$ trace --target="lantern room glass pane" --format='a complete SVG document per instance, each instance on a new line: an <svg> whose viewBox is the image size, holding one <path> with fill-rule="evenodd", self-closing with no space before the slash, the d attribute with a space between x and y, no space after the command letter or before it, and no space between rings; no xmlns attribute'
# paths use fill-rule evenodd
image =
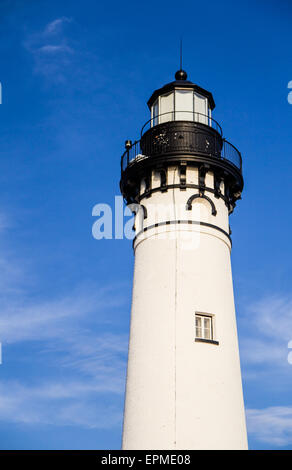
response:
<svg viewBox="0 0 292 470"><path fill-rule="evenodd" d="M174 103L174 96L173 92L169 93L161 96L160 101L159 123L161 123L174 120L173 119Z"/></svg>
<svg viewBox="0 0 292 470"><path fill-rule="evenodd" d="M180 120L193 121L193 91L185 90L176 90L175 93L175 120Z"/></svg>
<svg viewBox="0 0 292 470"><path fill-rule="evenodd" d="M194 103L195 121L198 122L208 125L209 118L208 117L208 105L207 98L195 92L194 93Z"/></svg>
<svg viewBox="0 0 292 470"><path fill-rule="evenodd" d="M152 126L156 126L158 123L159 108L158 103L158 98L154 103L151 110L152 114Z"/></svg>

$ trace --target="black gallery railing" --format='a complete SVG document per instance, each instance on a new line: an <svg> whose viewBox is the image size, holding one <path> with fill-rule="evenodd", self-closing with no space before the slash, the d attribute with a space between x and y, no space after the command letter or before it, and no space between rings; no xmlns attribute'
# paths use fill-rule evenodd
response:
<svg viewBox="0 0 292 470"><path fill-rule="evenodd" d="M206 155L215 159L220 159L228 161L241 171L242 167L242 160L240 152L232 144L222 137L222 130L219 124L208 116L203 115L199 113L191 113L200 116L200 120L191 121L183 120L177 120L167 121L156 125L152 125L154 118L150 119L143 127L141 133L141 139L133 143L130 141L126 141L126 150L122 156L121 161L121 170L124 171L128 166L143 160L161 155L181 155L185 153L187 155Z"/></svg>
<svg viewBox="0 0 292 470"><path fill-rule="evenodd" d="M127 167L135 162L135 163L144 159L149 158L147 155L143 155L140 144L140 140L131 144L124 153L121 158L121 170L124 171ZM221 152L220 158L228 161L234 165L240 170L242 169L242 164L241 155L239 151L229 142L223 138L223 146ZM217 156L213 158L218 158Z"/></svg>

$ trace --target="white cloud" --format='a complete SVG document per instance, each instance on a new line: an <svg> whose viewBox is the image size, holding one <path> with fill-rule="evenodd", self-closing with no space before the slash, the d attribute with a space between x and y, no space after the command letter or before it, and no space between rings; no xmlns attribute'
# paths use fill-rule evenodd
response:
<svg viewBox="0 0 292 470"><path fill-rule="evenodd" d="M112 395L112 404L116 403L114 396L122 398L124 392L128 334L112 333L113 326L106 318L111 310L123 304L123 299L113 296L111 289L100 289L96 291L78 289L60 300L41 301L28 305L25 298L19 299L16 304L11 297L11 304L5 308L0 304L0 339L3 344L3 359L5 364L6 348L21 344L22 354L26 354L27 346L37 341L38 357L19 357L19 365L28 370L28 376L22 381L0 381L0 420L4 421L36 424L37 423L61 425L72 424L89 427L107 427L119 425L121 421L122 408L114 405L104 410L100 398L104 393L108 397ZM39 380L37 385L28 385L31 379L29 370L32 365L48 371L48 375L53 374L53 378ZM62 370L61 379L54 378Z"/></svg>
<svg viewBox="0 0 292 470"><path fill-rule="evenodd" d="M91 284L86 288L78 288L66 295L58 299L42 300L30 302L24 297L19 297L15 299L11 296L8 302L2 303L0 298L1 317L0 315L0 334L3 340L11 343L31 340L36 341L55 338L64 339L64 331L76 336L76 330L81 337L83 331L77 325L81 317L84 321L92 317L95 323L105 321L105 313L109 308L113 308L121 304L124 299L120 296L115 297L111 294L114 288L101 288L97 290Z"/></svg>
<svg viewBox="0 0 292 470"><path fill-rule="evenodd" d="M60 82L65 81L65 73L70 63L70 58L74 52L74 48L70 44L67 36L64 31L63 27L65 23L71 23L73 19L66 17L62 17L54 20L46 25L42 31L31 33L24 42L24 46L29 53L34 57L34 72L42 75L47 78L52 82Z"/></svg>
<svg viewBox="0 0 292 470"><path fill-rule="evenodd" d="M44 30L43 34L46 35L50 35L54 34L59 33L65 23L69 23L72 22L72 18L66 17L60 17L62 18L58 18L47 24Z"/></svg>
<svg viewBox="0 0 292 470"><path fill-rule="evenodd" d="M0 420L2 421L34 425L37 424L48 424L60 426L72 425L76 425L88 428L108 428L120 426L122 418L122 410L117 406L104 406L98 402L97 395L100 389L93 384L67 383L46 383L41 386L25 386L19 383L8 381L0 383Z"/></svg>
<svg viewBox="0 0 292 470"><path fill-rule="evenodd" d="M103 427L118 426L121 421L122 409L116 403L115 395L121 399L124 392L128 334L112 333L113 325L107 318L110 311L123 304L123 299L112 295L112 289L89 290L81 288L58 300L42 301L28 305L24 297L15 303L12 298L9 306L5 308L0 304L0 339L3 344L3 359L5 363L6 346L21 345L21 352L25 355L26 348L34 342L38 344L38 357L19 357L19 364L28 369L28 375L23 381L0 381L0 421L52 424L59 425L77 425L89 427ZM50 379L40 379L37 384L28 385L31 379L29 370L32 365L54 374ZM112 396L113 406L103 409L101 395ZM61 380L53 377L61 371Z"/></svg>
<svg viewBox="0 0 292 470"><path fill-rule="evenodd" d="M112 285L108 287L97 287L96 283L86 282L60 297L49 294L47 298L40 298L35 295L32 284L25 283L29 273L23 270L23 261L19 262L4 249L0 263L2 275L0 281L0 339L3 351L3 364L13 378L13 370L9 368L12 355L17 364L14 379L8 379L1 375L0 386L0 421L34 424L75 425L92 428L109 428L113 426L120 426L122 415L122 404L124 391L128 336L126 332L115 332L116 312L125 306L124 285ZM109 404L103 405L105 395ZM22 368L22 374L17 373Z"/></svg>
<svg viewBox="0 0 292 470"><path fill-rule="evenodd" d="M240 349L243 368L243 375L245 380L253 381L253 385L264 393L267 386L266 400L270 397L271 406L263 409L247 409L247 420L248 434L259 442L279 447L287 446L292 444L292 406L275 406L283 402L282 393L286 394L287 386L291 388L291 378L292 368L288 361L289 347L292 336L292 296L279 294L265 297L252 304L246 311L245 318L241 319L242 329L240 340Z"/></svg>
<svg viewBox="0 0 292 470"><path fill-rule="evenodd" d="M292 338L292 296L275 296L275 295L266 298L256 303L251 310L251 314L255 313L255 323L259 331L264 335L270 338L278 339L285 339L286 342Z"/></svg>
<svg viewBox="0 0 292 470"><path fill-rule="evenodd" d="M287 296L274 295L262 299L251 305L247 310L244 321L247 330L241 340L241 354L243 361L249 364L258 364L287 366L287 358L288 352L287 345L288 341L292 339L292 296L286 295Z"/></svg>
<svg viewBox="0 0 292 470"><path fill-rule="evenodd" d="M269 339L263 339L262 337L254 338L244 337L241 341L241 349L240 347L241 356L245 363L252 365L266 364L268 365L279 364L286 365L287 359L287 343L279 341L273 341Z"/></svg>
<svg viewBox="0 0 292 470"><path fill-rule="evenodd" d="M52 45L48 44L50 45L45 45L41 47L36 51L39 53L51 54L60 53L73 53L73 49L68 46L63 44L59 45Z"/></svg>
<svg viewBox="0 0 292 470"><path fill-rule="evenodd" d="M247 410L247 423L249 435L255 437L258 441L280 447L292 445L292 406L284 407L276 406L262 409L251 409Z"/></svg>

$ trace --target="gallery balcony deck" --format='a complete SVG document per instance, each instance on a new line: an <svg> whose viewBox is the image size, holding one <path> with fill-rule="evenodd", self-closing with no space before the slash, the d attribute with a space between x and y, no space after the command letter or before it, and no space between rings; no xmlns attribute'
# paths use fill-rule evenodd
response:
<svg viewBox="0 0 292 470"><path fill-rule="evenodd" d="M161 115L151 119L143 126L141 133L141 139L135 142L127 141L126 150L122 156L121 161L121 167L122 173L130 166L147 159L147 164L165 160L169 161L175 158L182 157L188 161L197 160L201 157L203 161L210 161L214 163L217 161L227 162L234 166L241 174L242 168L242 160L240 152L229 142L223 138L221 126L213 119L208 116L197 113L191 113L189 116L187 111L181 111L176 118L181 116L182 120L176 120L173 112L171 121L168 116ZM186 121L186 117L190 119Z"/></svg>

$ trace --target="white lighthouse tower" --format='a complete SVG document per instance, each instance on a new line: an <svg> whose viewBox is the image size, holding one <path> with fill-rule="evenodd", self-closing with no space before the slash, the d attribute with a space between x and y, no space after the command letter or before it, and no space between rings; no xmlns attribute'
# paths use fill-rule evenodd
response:
<svg viewBox="0 0 292 470"><path fill-rule="evenodd" d="M175 80L154 92L147 103L152 117L142 130L140 142L126 141L126 151L122 157L121 192L136 215L135 227L136 234L133 244L135 262L123 435L123 449L247 449L247 441L230 258L232 247L229 224L229 215L233 210L243 188L242 163L240 152L222 137L221 126L210 116L215 104L211 93L187 80L187 73L180 69L175 75Z"/></svg>

